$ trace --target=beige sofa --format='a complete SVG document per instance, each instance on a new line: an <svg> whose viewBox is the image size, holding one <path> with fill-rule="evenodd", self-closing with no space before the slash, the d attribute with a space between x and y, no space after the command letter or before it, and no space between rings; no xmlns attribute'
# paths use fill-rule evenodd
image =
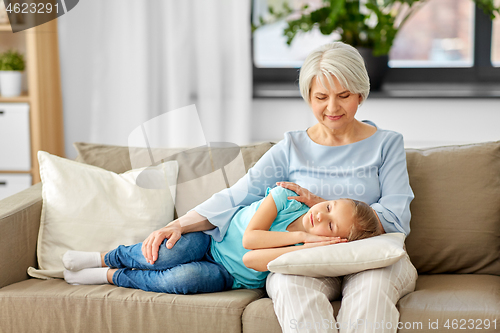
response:
<svg viewBox="0 0 500 333"><path fill-rule="evenodd" d="M399 332L450 332L473 328L488 332L500 332L500 141L473 145L434 148L422 150L407 150L408 171L415 198L411 206L412 215L411 232L406 241L407 252L419 273L416 290L402 298L397 305L401 315ZM26 191L0 201L0 333L39 332L281 332L280 327L273 310L272 302L266 295L265 290L235 290L213 294L185 295L161 294L106 285L96 286L73 286L60 279L44 280L29 278L26 272L28 266L37 266L36 247L42 204L41 185L37 184ZM77 160L121 173L131 168L127 148L86 144L76 144L79 154ZM246 168L250 167L273 144L265 143L241 148ZM203 165L213 165L209 158L218 154L199 154L190 161L180 163L180 173L188 174ZM332 302L336 315L341 303L341 299Z"/></svg>

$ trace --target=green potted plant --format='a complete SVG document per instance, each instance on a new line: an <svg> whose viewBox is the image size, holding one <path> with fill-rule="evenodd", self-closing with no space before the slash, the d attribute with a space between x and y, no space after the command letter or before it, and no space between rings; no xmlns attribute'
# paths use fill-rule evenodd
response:
<svg viewBox="0 0 500 333"><path fill-rule="evenodd" d="M4 97L13 97L21 95L22 72L24 71L25 67L25 63L24 56L20 53L14 50L9 50L0 54L0 95Z"/></svg>
<svg viewBox="0 0 500 333"><path fill-rule="evenodd" d="M381 82L381 78L376 79L374 74L383 75L387 69L388 55L398 32L404 25L428 0L323 0L323 6L317 9L311 10L308 4L296 9L292 8L285 2L281 9L269 7L269 14L267 19L260 17L260 23L251 25L253 31L261 26L278 20L285 19L287 24L283 32L287 39L287 44L290 45L298 32L308 32L317 26L322 34L329 35L335 32L340 35L340 40L357 48L365 60L371 81L372 88L377 89ZM473 0L483 11L493 19L496 14L500 14L500 7L496 7L493 0Z"/></svg>

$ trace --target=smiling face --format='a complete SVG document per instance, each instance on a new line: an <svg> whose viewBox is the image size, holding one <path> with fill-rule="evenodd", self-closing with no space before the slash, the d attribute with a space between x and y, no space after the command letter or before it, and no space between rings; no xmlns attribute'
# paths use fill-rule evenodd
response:
<svg viewBox="0 0 500 333"><path fill-rule="evenodd" d="M332 131L339 130L343 130L353 123L355 114L362 99L361 94L353 94L341 85L336 77L332 75L333 86L326 77L323 77L324 85L317 77L312 80L310 92L310 104L314 115L321 126Z"/></svg>
<svg viewBox="0 0 500 333"><path fill-rule="evenodd" d="M320 203L313 206L309 210L302 218L302 224L306 232L316 235L335 237L348 238L352 227L355 222L354 209L353 201L346 199L340 199Z"/></svg>

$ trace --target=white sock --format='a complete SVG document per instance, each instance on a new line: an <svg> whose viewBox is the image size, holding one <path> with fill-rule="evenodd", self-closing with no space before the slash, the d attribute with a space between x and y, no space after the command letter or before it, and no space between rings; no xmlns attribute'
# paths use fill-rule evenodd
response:
<svg viewBox="0 0 500 333"><path fill-rule="evenodd" d="M77 285L89 285L108 284L107 275L108 267L100 268L89 268L74 272L75 271L64 270L63 274L66 282L70 284Z"/></svg>
<svg viewBox="0 0 500 333"><path fill-rule="evenodd" d="M99 252L94 252L72 251L70 250L65 253L62 258L64 266L67 270L74 271L78 271L87 268L101 268L101 256Z"/></svg>

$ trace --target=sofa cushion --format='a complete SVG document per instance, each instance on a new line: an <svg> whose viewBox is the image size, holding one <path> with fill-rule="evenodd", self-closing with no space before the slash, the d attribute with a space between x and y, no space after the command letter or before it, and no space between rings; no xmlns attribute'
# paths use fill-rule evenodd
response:
<svg viewBox="0 0 500 333"><path fill-rule="evenodd" d="M262 298L249 304L244 310L242 318L242 333L248 333L252 332L257 333L267 332L265 333L281 333L282 331L273 307L273 301L269 298Z"/></svg>
<svg viewBox="0 0 500 333"><path fill-rule="evenodd" d="M175 205L176 211L176 216L182 216L188 211L209 198L214 194L227 187L232 185L246 173L273 144L268 142L259 144L241 146L225 143L211 143L210 147L204 146L191 149L155 148L148 150L144 148L135 148L78 142L73 144L78 152L77 161L100 167L113 172L123 172L135 168L151 166L151 155L155 161L163 161L176 160L179 165L177 196ZM221 167L224 167L224 173L221 172Z"/></svg>
<svg viewBox="0 0 500 333"><path fill-rule="evenodd" d="M52 155L46 152L38 151L40 174L43 185L42 190L43 202L38 239L37 253L39 270L31 268L27 271L31 276L40 278L55 277L62 278L64 267L62 261L63 254L68 250L105 252L120 245L131 245L142 241L152 232L162 227L173 219L174 203L178 169L177 161L169 161L156 166L150 170L149 175L144 173L145 169L136 169L120 174ZM148 187L139 186L140 180Z"/></svg>
<svg viewBox="0 0 500 333"><path fill-rule="evenodd" d="M397 305L401 315L400 322L409 326L413 326L417 323L422 323L421 328L412 331L444 332L465 331L476 329L491 332L500 330L499 316L500 306L500 276L473 274L440 274L438 275L422 275L418 278L415 291L400 299ZM397 332L410 332L410 330L401 329ZM496 320L496 330L494 326L492 320ZM485 328L489 325L489 329Z"/></svg>
<svg viewBox="0 0 500 333"><path fill-rule="evenodd" d="M273 307L273 303L270 298L266 297L257 300L249 304L245 309L243 313L242 322L243 328L242 333L281 333L282 331ZM290 323L290 327L293 329L299 329L300 332L312 332L314 328L312 325L308 328L305 323L299 323L298 321ZM340 300L336 300L330 303L332 304L334 316L336 318L340 309L341 304ZM325 323L317 323L321 325Z"/></svg>
<svg viewBox="0 0 500 333"><path fill-rule="evenodd" d="M406 240L406 248L412 262L420 273L475 273L500 275L500 142L492 142L478 144L407 150L407 160L410 183L416 197L411 204L411 232Z"/></svg>
<svg viewBox="0 0 500 333"><path fill-rule="evenodd" d="M234 290L216 293L191 295L177 295L156 293L107 285L91 286L73 286L59 279L47 280L30 279L0 289L0 331L5 332L131 332L241 332L241 318L244 308L251 302L265 295L262 289L244 290Z"/></svg>

